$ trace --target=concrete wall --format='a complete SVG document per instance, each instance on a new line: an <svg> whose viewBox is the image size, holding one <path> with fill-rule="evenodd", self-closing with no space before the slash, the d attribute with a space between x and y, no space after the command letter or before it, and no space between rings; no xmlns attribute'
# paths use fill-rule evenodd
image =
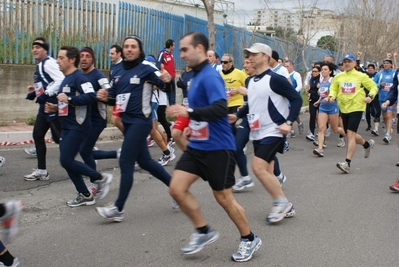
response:
<svg viewBox="0 0 399 267"><path fill-rule="evenodd" d="M0 124L6 124L15 121L22 122L29 118L36 117L38 108L38 104L34 101L26 100L27 86L33 84L33 76L35 68L35 65L22 65L0 64L0 79L1 83L0 92ZM181 90L177 89L177 103L181 103ZM103 71L108 78L108 71Z"/></svg>

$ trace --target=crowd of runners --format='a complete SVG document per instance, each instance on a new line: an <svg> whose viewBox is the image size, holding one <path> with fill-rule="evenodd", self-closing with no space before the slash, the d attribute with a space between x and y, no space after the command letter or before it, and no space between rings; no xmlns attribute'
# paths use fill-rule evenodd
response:
<svg viewBox="0 0 399 267"><path fill-rule="evenodd" d="M298 135L293 126L296 121L299 135L304 133L305 126L299 117L303 101L302 94L306 95L310 117L306 139L317 147L311 152L318 157L325 157L326 139L332 132L337 134L337 147L346 147L345 160L336 163L336 168L349 174L356 145L362 146L365 158L369 157L375 144L373 139L366 140L357 133L361 120L367 120L367 131L377 138L383 129L382 141L389 146L396 121L393 115L397 109L399 70L395 70L395 57L385 58L381 67L371 63L364 70L359 63L361 53L345 55L339 65L330 54L320 61L312 63L311 69L304 78L295 69L294 61L280 58L279 54L266 44L256 43L243 51L243 69L236 68L233 54L226 53L220 56L210 49L207 37L200 32L191 32L182 37L178 45L180 56L186 64L185 70L177 80L173 52L176 45L174 40L167 40L164 47L157 56L145 54L145 41L136 35L127 36L122 44L110 47L109 56L112 63L109 78L95 67L95 54L92 48L61 47L56 60L48 55L50 45L46 38L38 37L32 42L32 53L37 63L33 83L27 87L27 99L36 102L39 107L33 131L34 148L25 149L26 153L37 156L37 168L23 178L27 181L50 180L50 175L46 165L46 150L45 135L50 129L55 143L59 144L59 160L75 187L78 196L66 201L66 205L73 207L93 205L108 194L113 174L97 172L98 160L113 158L118 159L120 168L120 185L117 199L110 206L96 207L97 213L103 218L118 222L123 221L125 203L132 188L135 166L147 171L168 187L173 209L180 209L191 221L195 229L188 242L180 251L184 254L194 254L219 238L220 233L207 222L194 195L188 189L199 178L207 181L218 204L222 206L236 227L241 239L238 249L230 258L234 261L249 261L262 244L261 238L252 232L244 209L236 200L233 193L255 186L247 168L246 148L249 141L253 142L254 152L251 165L253 173L273 199L273 207L264 220L272 224L295 215L294 205L287 199L282 187L287 178L280 168L277 154L289 151L289 139ZM18 230L18 218L22 208L22 201L10 201L0 205L0 221L3 228L3 243L11 242ZM113 106L111 121L123 134L122 147L109 151L98 150L94 145L108 122L107 105ZM6 266L21 266L19 260L11 255L0 241L0 261ZM183 152L171 175L163 167L176 158L174 144ZM159 160L153 160L147 148L155 144L162 150ZM176 88L182 89L183 103L176 103ZM399 180L389 188L399 193ZM237 180L234 175L236 164L241 175ZM86 185L83 176L89 177L90 184ZM79 152L83 162L74 159ZM6 160L0 156L0 169ZM177 118L172 124L169 118Z"/></svg>

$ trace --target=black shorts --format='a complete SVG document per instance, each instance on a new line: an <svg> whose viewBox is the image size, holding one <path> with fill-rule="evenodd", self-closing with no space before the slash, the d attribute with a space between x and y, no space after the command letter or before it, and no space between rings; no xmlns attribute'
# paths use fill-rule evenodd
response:
<svg viewBox="0 0 399 267"><path fill-rule="evenodd" d="M357 132L359 125L361 121L363 112L361 111L357 111L355 112L344 114L342 112L341 116L343 125L343 127L346 134L348 129L354 132Z"/></svg>
<svg viewBox="0 0 399 267"><path fill-rule="evenodd" d="M255 156L264 160L269 163L273 161L277 153L278 152L282 153L283 151L285 139L284 138L276 137L266 137L265 139L253 141L254 148L254 152Z"/></svg>
<svg viewBox="0 0 399 267"><path fill-rule="evenodd" d="M195 149L188 147L186 151L185 151L176 165L175 169L197 175L209 183L210 187L215 191L221 191L225 189L230 188L235 184L235 176L234 178L236 152L231 150L204 151Z"/></svg>

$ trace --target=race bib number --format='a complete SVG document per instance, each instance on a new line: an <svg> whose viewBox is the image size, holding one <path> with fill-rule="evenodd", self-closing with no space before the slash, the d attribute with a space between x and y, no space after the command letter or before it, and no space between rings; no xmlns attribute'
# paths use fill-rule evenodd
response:
<svg viewBox="0 0 399 267"><path fill-rule="evenodd" d="M345 83L341 83L341 93L344 94L355 94L356 92L356 83L354 82L343 82Z"/></svg>
<svg viewBox="0 0 399 267"><path fill-rule="evenodd" d="M324 98L328 96L329 92L328 89L330 88L326 87L320 87L319 89L319 93L320 97Z"/></svg>
<svg viewBox="0 0 399 267"><path fill-rule="evenodd" d="M225 88L227 98L231 98L233 96L231 90L232 92L232 88Z"/></svg>
<svg viewBox="0 0 399 267"><path fill-rule="evenodd" d="M130 84L140 84L140 78L134 77L132 78L130 78Z"/></svg>
<svg viewBox="0 0 399 267"><path fill-rule="evenodd" d="M87 83L81 84L81 87L85 94L86 93L90 93L94 92L94 89L91 83L89 82L85 82Z"/></svg>
<svg viewBox="0 0 399 267"><path fill-rule="evenodd" d="M189 106L188 98L183 98L182 105L186 108L190 107Z"/></svg>
<svg viewBox="0 0 399 267"><path fill-rule="evenodd" d="M190 140L209 140L209 127L208 122L190 120L189 127L191 131L190 138Z"/></svg>
<svg viewBox="0 0 399 267"><path fill-rule="evenodd" d="M247 114L247 117L249 125L251 131L259 130L260 128L260 123L259 118L260 118L259 114Z"/></svg>
<svg viewBox="0 0 399 267"><path fill-rule="evenodd" d="M386 83L383 89L383 91L390 91L393 84L391 83Z"/></svg>
<svg viewBox="0 0 399 267"><path fill-rule="evenodd" d="M68 104L63 102L60 102L59 100L58 105L58 116L68 116Z"/></svg>
<svg viewBox="0 0 399 267"><path fill-rule="evenodd" d="M130 98L131 93L126 93L124 94L118 94L116 98L116 105L115 112L119 113L124 112L125 112L126 108Z"/></svg>
<svg viewBox="0 0 399 267"><path fill-rule="evenodd" d="M40 82L36 82L38 83L34 83L35 94L37 98L38 97L44 93L44 89L42 83Z"/></svg>

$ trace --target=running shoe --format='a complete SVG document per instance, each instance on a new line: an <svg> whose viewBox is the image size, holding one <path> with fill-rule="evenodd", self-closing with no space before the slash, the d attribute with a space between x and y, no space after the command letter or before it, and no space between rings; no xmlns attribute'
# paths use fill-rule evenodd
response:
<svg viewBox="0 0 399 267"><path fill-rule="evenodd" d="M396 164L397 167L399 167L399 160Z"/></svg>
<svg viewBox="0 0 399 267"><path fill-rule="evenodd" d="M336 164L337 168L338 168L345 173L349 173L350 172L350 168L347 162L346 161L344 162L339 162Z"/></svg>
<svg viewBox="0 0 399 267"><path fill-rule="evenodd" d="M180 208L178 203L174 200L172 202L172 209L175 210L179 210L179 208Z"/></svg>
<svg viewBox="0 0 399 267"><path fill-rule="evenodd" d="M24 149L24 152L29 155L33 156L37 156L36 149L35 147L31 147L33 148L28 148Z"/></svg>
<svg viewBox="0 0 399 267"><path fill-rule="evenodd" d="M147 140L147 145L148 147L152 147L155 143L155 141L150 137L148 137Z"/></svg>
<svg viewBox="0 0 399 267"><path fill-rule="evenodd" d="M70 207L87 206L93 205L95 204L95 200L93 195L91 192L89 197L84 196L82 193L78 193L77 197L74 199L67 201L67 205Z"/></svg>
<svg viewBox="0 0 399 267"><path fill-rule="evenodd" d="M393 184L389 186L390 189L395 192L399 192L399 179L397 179L397 181Z"/></svg>
<svg viewBox="0 0 399 267"><path fill-rule="evenodd" d="M12 265L8 266L11 267L21 267L22 266L18 258L14 258L13 261ZM6 265L2 265L0 266L4 266Z"/></svg>
<svg viewBox="0 0 399 267"><path fill-rule="evenodd" d="M291 130L290 132L291 138L295 138L296 136L296 134L294 130Z"/></svg>
<svg viewBox="0 0 399 267"><path fill-rule="evenodd" d="M162 154L162 155L158 163L162 165L163 166L167 165L170 161L174 160L176 157L175 153L170 150L170 154L168 155Z"/></svg>
<svg viewBox="0 0 399 267"><path fill-rule="evenodd" d="M287 178L283 173L280 173L279 177L278 175L277 178L280 184L280 187L282 187L282 186L285 182Z"/></svg>
<svg viewBox="0 0 399 267"><path fill-rule="evenodd" d="M173 140L173 136L172 138L168 139L168 141L167 145L170 147L174 145L175 143L174 138Z"/></svg>
<svg viewBox="0 0 399 267"><path fill-rule="evenodd" d="M371 126L368 126L366 129L366 131L371 131Z"/></svg>
<svg viewBox="0 0 399 267"><path fill-rule="evenodd" d="M323 149L322 149L317 148L313 150L313 154L318 156L319 157L324 157Z"/></svg>
<svg viewBox="0 0 399 267"><path fill-rule="evenodd" d="M89 192L91 192L96 200L98 197L97 198L98 188L98 184L96 183L91 183L89 187L88 186Z"/></svg>
<svg viewBox="0 0 399 267"><path fill-rule="evenodd" d="M102 179L98 180L97 180L93 183L97 184L97 189L96 198L101 199L102 199L108 194L110 186L110 184L113 178L113 175L109 173L102 173Z"/></svg>
<svg viewBox="0 0 399 267"><path fill-rule="evenodd" d="M289 148L289 143L286 141L285 141L283 149L283 153L285 153L289 151L290 147Z"/></svg>
<svg viewBox="0 0 399 267"><path fill-rule="evenodd" d="M33 181L40 180L44 181L49 180L49 174L45 169L45 172L41 170L37 169L35 169L32 173L24 176L24 179L27 181Z"/></svg>
<svg viewBox="0 0 399 267"><path fill-rule="evenodd" d="M124 217L124 210L120 211L118 209L115 205L112 204L112 205L104 207L96 207L96 212L102 217L106 219L112 220L116 222L120 222L123 221Z"/></svg>
<svg viewBox="0 0 399 267"><path fill-rule="evenodd" d="M253 253L259 249L262 244L262 242L260 238L255 235L253 241L249 241L248 239L241 239L239 246L238 251L231 256L231 259L236 262L244 262L249 261L252 257Z"/></svg>
<svg viewBox="0 0 399 267"><path fill-rule="evenodd" d="M299 135L302 135L304 131L304 125L302 121L298 124L298 129Z"/></svg>
<svg viewBox="0 0 399 267"><path fill-rule="evenodd" d="M373 149L375 142L373 139L371 139L367 141L369 143L369 147L366 149L365 150L364 158L368 158L370 155L372 149Z"/></svg>
<svg viewBox="0 0 399 267"><path fill-rule="evenodd" d="M389 144L391 139L391 135L387 133L386 133L383 139L383 140L385 144Z"/></svg>
<svg viewBox="0 0 399 267"><path fill-rule="evenodd" d="M306 137L307 140L310 141L315 141L315 137L312 133L308 133Z"/></svg>
<svg viewBox="0 0 399 267"><path fill-rule="evenodd" d="M371 134L375 136L379 136L379 133L377 128L373 128L375 129L371 130Z"/></svg>
<svg viewBox="0 0 399 267"><path fill-rule="evenodd" d="M291 209L293 205L289 202L287 201L285 202L274 202L272 210L268 215L266 218L266 221L270 223L276 223L284 219L286 215Z"/></svg>
<svg viewBox="0 0 399 267"><path fill-rule="evenodd" d="M197 231L194 232L190 237L189 243L180 249L182 253L187 255L196 253L200 251L205 247L203 246L210 244L214 242L219 238L220 234L215 230L211 228L209 228L208 233L204 234Z"/></svg>
<svg viewBox="0 0 399 267"><path fill-rule="evenodd" d="M292 206L292 208L286 213L285 218L290 218L294 216L296 214L294 206Z"/></svg>
<svg viewBox="0 0 399 267"><path fill-rule="evenodd" d="M337 144L337 147L345 147L346 143L345 138L343 137L341 138L339 138L339 140Z"/></svg>
<svg viewBox="0 0 399 267"><path fill-rule="evenodd" d="M0 157L0 170L1 170L6 161L7 160L3 157Z"/></svg>
<svg viewBox="0 0 399 267"><path fill-rule="evenodd" d="M21 201L17 201L13 200L7 202L3 204L5 209L5 214L1 217L0 218L0 222L2 229L3 227L2 234L2 238L1 240L6 244L11 242L16 236L18 232L19 219L23 206L23 202Z"/></svg>
<svg viewBox="0 0 399 267"><path fill-rule="evenodd" d="M237 181L233 187L232 186L233 191L241 191L247 188L253 187L254 185L252 178L249 176L242 177L242 175Z"/></svg>

